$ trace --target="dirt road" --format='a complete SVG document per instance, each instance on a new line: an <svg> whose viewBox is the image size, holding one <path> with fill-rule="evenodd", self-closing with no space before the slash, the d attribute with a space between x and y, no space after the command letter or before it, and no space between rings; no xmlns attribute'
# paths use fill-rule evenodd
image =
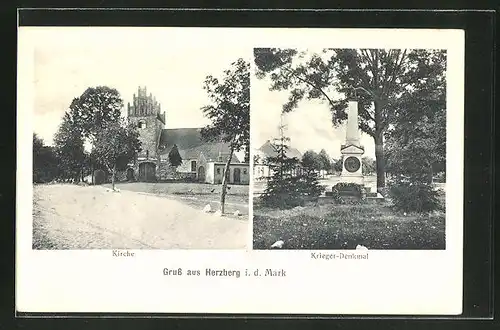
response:
<svg viewBox="0 0 500 330"><path fill-rule="evenodd" d="M34 191L33 247L39 249L245 249L248 238L248 220L217 216L185 204L180 201L130 191L108 192L102 186L92 186L84 187L73 185L36 185Z"/></svg>

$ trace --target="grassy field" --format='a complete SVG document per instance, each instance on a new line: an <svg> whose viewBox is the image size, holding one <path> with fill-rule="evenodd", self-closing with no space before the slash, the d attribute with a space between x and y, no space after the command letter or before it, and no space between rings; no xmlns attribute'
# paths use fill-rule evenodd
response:
<svg viewBox="0 0 500 330"><path fill-rule="evenodd" d="M154 183L135 182L131 183L123 183L115 184L119 189L145 193L177 199L197 208L203 208L206 204L210 203L213 208L220 206L220 202L221 185L215 185L199 183L183 183L179 182L171 183ZM227 190L226 201L226 213L231 213L238 209L244 215L248 215L249 191L249 185L228 185L229 189ZM112 185L108 184L104 186L110 187Z"/></svg>
<svg viewBox="0 0 500 330"><path fill-rule="evenodd" d="M445 249L445 212L435 212L429 215L409 214L405 215L394 211L388 206L383 204L345 205L328 205L300 207L289 210L277 210L254 206L254 249L269 249L272 244L278 240L284 240L283 249L354 249L358 244L363 245L372 250L401 249Z"/></svg>

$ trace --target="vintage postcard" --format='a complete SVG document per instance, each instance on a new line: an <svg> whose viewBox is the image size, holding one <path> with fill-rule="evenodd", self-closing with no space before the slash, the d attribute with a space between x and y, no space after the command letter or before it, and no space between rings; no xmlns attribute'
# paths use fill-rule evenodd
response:
<svg viewBox="0 0 500 330"><path fill-rule="evenodd" d="M188 313L358 315L457 315L462 313L464 52L464 32L459 30L116 27L20 27L18 47L18 146L16 250L16 311L23 313Z"/></svg>

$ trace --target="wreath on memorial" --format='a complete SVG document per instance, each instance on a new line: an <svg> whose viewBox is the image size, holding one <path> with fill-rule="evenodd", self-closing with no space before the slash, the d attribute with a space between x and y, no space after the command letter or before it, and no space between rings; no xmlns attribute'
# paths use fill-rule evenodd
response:
<svg viewBox="0 0 500 330"><path fill-rule="evenodd" d="M350 202L356 204L366 199L366 191L363 185L358 184L354 183L349 183L341 182L332 187L332 196L335 201L340 204L346 204L348 201L341 196L341 191L351 191L353 196L356 196L360 198L360 201Z"/></svg>

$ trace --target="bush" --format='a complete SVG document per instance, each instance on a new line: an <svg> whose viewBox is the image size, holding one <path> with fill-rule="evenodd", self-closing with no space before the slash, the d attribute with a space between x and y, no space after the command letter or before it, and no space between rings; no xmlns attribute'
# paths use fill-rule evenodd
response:
<svg viewBox="0 0 500 330"><path fill-rule="evenodd" d="M328 196L333 199L336 204L361 204L366 197L366 191L363 185L358 184L354 183L350 183L340 182L332 187L332 191L328 193ZM340 193L343 191L345 194ZM351 198L347 196L353 196Z"/></svg>
<svg viewBox="0 0 500 330"><path fill-rule="evenodd" d="M354 195L361 198L365 197L366 193L364 186L359 184L353 183L339 182L332 188L332 192L335 191L339 193L342 191L352 191Z"/></svg>
<svg viewBox="0 0 500 330"><path fill-rule="evenodd" d="M441 209L438 197L438 192L434 191L431 185L423 183L410 183L403 182L395 184L390 187L389 192L392 198L393 207L400 211L410 212L425 213L435 211Z"/></svg>
<svg viewBox="0 0 500 330"><path fill-rule="evenodd" d="M323 186L319 185L316 174L309 172L293 177L288 177L278 180L270 180L267 185L266 189L261 196L261 201L263 205L275 208L286 209L292 208L298 206L303 206L308 202L317 200L324 190Z"/></svg>
<svg viewBox="0 0 500 330"><path fill-rule="evenodd" d="M94 172L94 184L99 185L100 185L106 182L107 177L105 172L102 170L97 170L95 171Z"/></svg>

